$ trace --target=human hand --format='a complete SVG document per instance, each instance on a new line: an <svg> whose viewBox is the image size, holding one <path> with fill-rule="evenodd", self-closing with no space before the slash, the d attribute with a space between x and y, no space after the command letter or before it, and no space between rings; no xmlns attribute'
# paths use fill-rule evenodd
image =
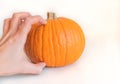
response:
<svg viewBox="0 0 120 84"><path fill-rule="evenodd" d="M37 23L45 24L47 22L40 16L31 16L29 13L25 12L20 12L22 13L17 13L13 14L12 18L6 19L4 22L3 33L2 37L0 41L0 76L12 75L17 74L39 74L45 66L45 63L41 62L43 63L34 64L32 63L28 60L26 55L24 51L24 45L26 41L28 32L30 31L31 27L32 24Z"/></svg>

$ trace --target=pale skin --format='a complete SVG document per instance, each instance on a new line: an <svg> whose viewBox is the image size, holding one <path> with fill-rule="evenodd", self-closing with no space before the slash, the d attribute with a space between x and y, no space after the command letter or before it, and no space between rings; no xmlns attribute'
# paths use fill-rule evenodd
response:
<svg viewBox="0 0 120 84"><path fill-rule="evenodd" d="M35 23L40 23L44 25L46 22L42 17L38 15L34 16L33 17L30 13L26 12L23 12L19 13L14 13L11 18L5 19L3 29L3 33L2 37L0 41L0 76L5 76L19 74L37 74L41 73L41 72L45 66L45 63L42 62L37 64L33 64L33 63L29 61L25 53L24 48L25 43L27 38L27 36L31 28L31 25Z"/></svg>

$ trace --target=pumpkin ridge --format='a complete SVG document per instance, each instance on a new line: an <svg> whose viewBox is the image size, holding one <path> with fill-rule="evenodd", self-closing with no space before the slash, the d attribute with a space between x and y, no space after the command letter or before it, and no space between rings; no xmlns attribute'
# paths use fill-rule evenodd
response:
<svg viewBox="0 0 120 84"><path fill-rule="evenodd" d="M80 27L79 31L80 29L80 37L83 37L82 36L84 35L81 36L81 32L83 34L82 28L81 30L80 24L79 26L76 22L75 22L71 20L69 21L73 26L74 24L74 28L75 26L78 31L78 28L76 27ZM83 39L81 38L82 41L83 43Z"/></svg>
<svg viewBox="0 0 120 84"><path fill-rule="evenodd" d="M81 28L75 21L68 19L70 23L71 23L74 28L75 26L75 29L79 35L79 38L81 43L80 47L81 45L80 51L80 55L79 53L80 56L78 57L80 57L84 49L85 43L84 35L82 29ZM75 58L76 61L78 58ZM79 29L78 30L78 28L79 28Z"/></svg>
<svg viewBox="0 0 120 84"><path fill-rule="evenodd" d="M52 49L50 47L52 46L53 48L53 40L52 39L54 38L50 39L52 36L52 30L51 25L51 21L49 19L49 25L48 32L49 30L48 34L49 33L48 35L50 36L48 40L49 41L49 45L52 45L49 47L49 51L51 51L49 54L51 55L52 52L53 55ZM52 60L51 56L50 58L48 59ZM50 28L51 28L51 29L50 30ZM52 61L51 62L52 64Z"/></svg>
<svg viewBox="0 0 120 84"><path fill-rule="evenodd" d="M56 58L57 54L56 53L56 48L55 50L56 47L54 42L54 47L55 45L54 50L54 55L55 59L54 64L55 62L54 66L56 66ZM52 28L54 28L54 35L56 36L55 24L56 23L52 22ZM55 36L55 38L56 38L56 37Z"/></svg>
<svg viewBox="0 0 120 84"><path fill-rule="evenodd" d="M32 42L33 40L32 45L33 45L32 48L32 50L33 48L32 53L33 51L32 56L36 58L34 60L36 64L37 60L37 56L34 56L35 50L34 46L35 48L35 35L36 29L35 28L37 27L35 27L33 32L33 36L32 40L33 38Z"/></svg>
<svg viewBox="0 0 120 84"><path fill-rule="evenodd" d="M42 35L43 31L42 33L43 29L43 25L40 25L38 28L38 30L37 35L38 33L37 37L39 45L40 46L38 50L37 51L38 53L40 49L40 54L39 52L38 57L40 61L38 62L43 62L42 49Z"/></svg>
<svg viewBox="0 0 120 84"><path fill-rule="evenodd" d="M82 31L80 31L81 29L78 30L78 27L76 25L78 24L73 24L76 22L69 20L69 24L70 22L72 24L72 28L73 26L76 31L78 35L77 34L78 37L77 38L81 41L79 42L84 43L82 41L81 34L78 33ZM74 58L75 60L74 61L78 60L75 58L78 57L76 58L80 57L80 55L79 53L79 56L76 56ZM84 49L80 48L80 52L81 54L81 51ZM81 48L81 45L80 46Z"/></svg>
<svg viewBox="0 0 120 84"><path fill-rule="evenodd" d="M31 47L30 45L30 52L29 50L30 54L30 58L32 58L32 62L35 63L36 63L35 58L37 57L34 57L34 56L33 52L34 54L33 49L34 51L33 47L34 39L33 41L34 31L35 31L34 26L36 27L37 26L33 25L32 30L30 37L30 41L31 39L30 43Z"/></svg>
<svg viewBox="0 0 120 84"><path fill-rule="evenodd" d="M43 52L44 52L43 49L43 39L44 35L43 37L44 33L44 27L42 30L42 55L41 55L44 63L44 59Z"/></svg>
<svg viewBox="0 0 120 84"><path fill-rule="evenodd" d="M64 18L60 19L61 21L69 27L70 30L69 29L70 37L72 37L70 38L72 42L72 45L76 46L74 45L75 39L74 39L73 31L75 30L73 29L74 27L72 27L73 26L68 23L68 20ZM75 57L72 55L68 53L68 55L66 56L66 62L67 62L66 64L71 64L71 59L75 59L73 57ZM73 48L71 48L72 46L70 48L68 48L68 52L72 52L73 50L72 50ZM69 47L69 46L68 47Z"/></svg>
<svg viewBox="0 0 120 84"><path fill-rule="evenodd" d="M52 65L50 64L51 62L50 61L50 57L51 55L49 53L49 47L48 49L49 43L49 36L48 31L50 24L50 20L48 20L47 23L43 29L43 58L45 63L46 61L47 66L48 66Z"/></svg>
<svg viewBox="0 0 120 84"><path fill-rule="evenodd" d="M56 42L59 47L59 44L57 32L56 27L57 29L56 24L56 19L53 23L55 31L56 31L55 34L56 38L57 36L56 41ZM59 48L57 48L58 52L57 50L57 56L59 56L58 53L59 55L58 51L59 53ZM56 66L57 66L57 62L56 64L57 59L56 58L55 65Z"/></svg>
<svg viewBox="0 0 120 84"><path fill-rule="evenodd" d="M34 37L34 42L35 40L34 44L33 51L35 54L37 49L34 48L37 48L37 45L36 45L38 41L36 40L38 40L37 37L37 32L40 25L37 25L35 30ZM38 54L35 55L37 56L35 56L37 60L36 59L37 64L40 60Z"/></svg>
<svg viewBox="0 0 120 84"><path fill-rule="evenodd" d="M36 39L36 31L37 27L36 29L37 25L34 30L33 39L34 43L33 41L33 53L35 53L35 47L36 41L35 37ZM36 57L36 59L38 58L37 57L37 55L35 54L32 56ZM36 64L37 62L37 60L36 61L35 59Z"/></svg>
<svg viewBox="0 0 120 84"><path fill-rule="evenodd" d="M85 45L85 37L82 29L80 25L79 25L74 21L66 18L65 19L69 20L69 22L75 26L72 27L76 27L77 30L79 31L80 31L79 34L81 38L82 45L83 49ZM78 29L77 27L79 27L79 30Z"/></svg>
<svg viewBox="0 0 120 84"><path fill-rule="evenodd" d="M47 60L48 65L50 65L50 61L49 48L49 33L48 35L49 32L48 31L50 23L49 24L46 28L45 26L45 28L44 32L45 30L44 35L46 36L44 44L45 45L44 52L45 53L44 56L45 58L46 56L45 61ZM47 43L46 41L47 39ZM47 45L47 49L46 47ZM45 52L46 50L46 54Z"/></svg>
<svg viewBox="0 0 120 84"><path fill-rule="evenodd" d="M53 55L55 60L54 60L54 66L56 66L56 52L55 52L55 45L54 45L55 43L53 42L54 35L53 34L55 33L55 30L54 30L55 29L54 26L53 26L54 24L52 23L52 21L51 21L51 29L52 29L52 45L53 45ZM54 29L53 28L54 28Z"/></svg>
<svg viewBox="0 0 120 84"><path fill-rule="evenodd" d="M62 50L61 45L60 38L61 40L59 32L61 33L61 29L63 31L61 28L61 24L60 23L56 18L55 23L55 28L58 28L56 30L56 34L57 38L56 36L58 43L57 41L58 46L57 50L58 49L57 55L58 54L56 58L56 66L61 66L62 61L61 60L63 55L61 51Z"/></svg>
<svg viewBox="0 0 120 84"><path fill-rule="evenodd" d="M52 41L48 43L50 43L52 47L51 52L52 50L51 54L52 53L51 55L53 55L53 58L50 59L49 57L51 64L52 62L52 67L56 66L55 65L55 58L56 60L55 56L55 52L53 40L53 27L52 22L53 21L49 20L50 25L49 26L49 31L51 29L50 33L51 31L51 36L49 32L49 36L50 35L52 39L50 39L50 38L48 39ZM51 60L52 60L52 61L51 62Z"/></svg>
<svg viewBox="0 0 120 84"><path fill-rule="evenodd" d="M81 40L82 43L82 47L84 51L85 46L84 48L85 44L85 34L84 36L83 31L84 30L80 29L80 35L82 42ZM77 27L78 25L81 29L80 24L79 26L76 22L73 24L76 24Z"/></svg>
<svg viewBox="0 0 120 84"><path fill-rule="evenodd" d="M78 33L77 37L78 36L77 38L79 39L82 44L83 44L81 36L81 34L78 34L82 32L80 30L82 29L77 29L79 28L75 25L78 25L74 23L76 22L69 20L69 23L73 24L72 25L73 28L74 26L74 30L75 28L77 35ZM76 56L74 57L74 61L76 61L78 57L80 57L80 55L83 49L81 48L80 49L79 53L80 51L79 56ZM79 46L81 47L81 45ZM77 53L77 55L78 55L78 54Z"/></svg>
<svg viewBox="0 0 120 84"><path fill-rule="evenodd" d="M65 38L67 39L66 33L65 34L65 29L63 23L61 22L59 18L58 17L58 21L61 25L64 33ZM64 57L64 65L66 65L66 61L67 51L68 50L67 47L67 40L66 41L66 53Z"/></svg>
<svg viewBox="0 0 120 84"><path fill-rule="evenodd" d="M84 48L85 42L84 43L85 39L84 38L83 32L82 29L79 29L81 31L78 33L79 34L79 38L81 39L81 43L83 43L81 44L81 47L83 47L81 48L81 53L84 49L82 49L82 48ZM73 23L74 27L76 27L77 30L78 25L81 28L78 24L75 23L75 22L73 23L73 21L70 22Z"/></svg>

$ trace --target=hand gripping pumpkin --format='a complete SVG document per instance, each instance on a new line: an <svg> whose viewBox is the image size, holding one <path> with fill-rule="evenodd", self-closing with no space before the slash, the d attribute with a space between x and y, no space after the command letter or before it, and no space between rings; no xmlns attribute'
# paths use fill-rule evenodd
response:
<svg viewBox="0 0 120 84"><path fill-rule="evenodd" d="M25 49L26 53L33 63L44 62L45 62L47 67L53 67L64 66L70 64L74 62L79 58L82 53L84 49L85 44L85 40L83 32L81 29L81 27L75 22L69 19L62 17L55 17L55 13L51 13L51 11L48 15L47 24L43 25L38 24L34 24L31 29L28 35L27 40L25 44Z"/></svg>

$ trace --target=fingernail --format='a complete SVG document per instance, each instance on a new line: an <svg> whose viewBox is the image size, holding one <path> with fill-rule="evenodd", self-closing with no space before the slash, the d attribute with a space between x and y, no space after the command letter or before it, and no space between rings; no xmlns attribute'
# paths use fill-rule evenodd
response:
<svg viewBox="0 0 120 84"><path fill-rule="evenodd" d="M47 65L43 62L42 62L40 63L39 63L42 68L43 66L43 68Z"/></svg>

